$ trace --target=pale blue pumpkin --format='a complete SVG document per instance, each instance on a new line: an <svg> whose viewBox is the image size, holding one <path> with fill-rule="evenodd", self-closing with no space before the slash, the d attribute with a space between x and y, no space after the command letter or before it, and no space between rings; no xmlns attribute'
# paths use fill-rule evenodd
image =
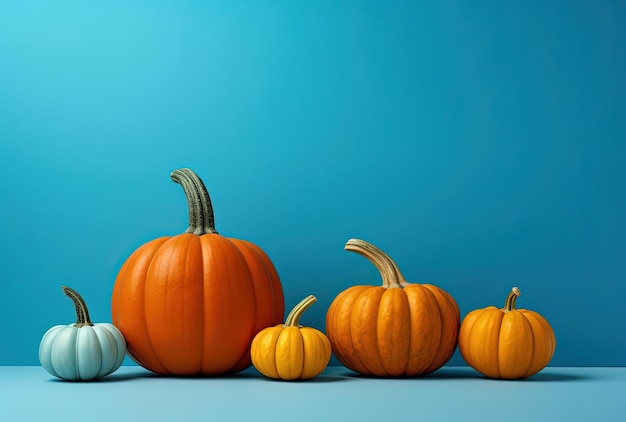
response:
<svg viewBox="0 0 626 422"><path fill-rule="evenodd" d="M85 302L79 294L70 287L62 286L64 293L71 298L75 305L77 318L76 323L69 325L60 325L50 328L44 335L39 346L39 359L43 368L52 375L65 380L90 380L103 377L117 370L120 366L126 354L126 343L122 334L115 326L109 323L101 323L93 324L90 320L88 311Z"/></svg>

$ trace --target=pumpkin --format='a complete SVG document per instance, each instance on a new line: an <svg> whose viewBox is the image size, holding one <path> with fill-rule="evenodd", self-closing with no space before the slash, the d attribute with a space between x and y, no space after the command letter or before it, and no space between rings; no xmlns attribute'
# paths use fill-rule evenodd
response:
<svg viewBox="0 0 626 422"><path fill-rule="evenodd" d="M269 378L285 380L303 380L313 378L320 374L327 366L331 356L331 346L326 336L320 331L314 328L300 326L299 321L303 312L316 302L316 297L310 295L297 304L288 315L284 324L266 328L257 334L253 340L251 348L252 363L258 371Z"/></svg>
<svg viewBox="0 0 626 422"><path fill-rule="evenodd" d="M344 290L331 303L326 316L326 331L335 356L346 367L362 374L383 377L414 376L433 372L445 364L455 351L460 319L459 310L454 298L442 289L431 284L408 283L393 260L384 252L372 244L359 239L350 239L344 249L363 255L376 266L382 277L382 286L357 285Z"/></svg>
<svg viewBox="0 0 626 422"><path fill-rule="evenodd" d="M283 292L278 274L267 254L252 242L221 236L215 229L213 210L209 195L203 182L192 170L185 168L171 172L171 179L182 186L188 203L189 228L180 235L159 237L146 243L133 252L123 264L114 283L111 308L113 322L125 336L130 357L145 368L158 374L189 375L212 375L243 370L251 365L250 346L254 335L264 328L282 322L284 308Z"/></svg>
<svg viewBox="0 0 626 422"><path fill-rule="evenodd" d="M39 359L42 366L47 372L56 377L67 380L90 380L103 377L117 370L120 366L126 354L126 346L124 337L116 327L109 323L101 323L93 324L90 319L87 307L82 297L75 290L62 285L63 292L74 302L76 313L76 323L69 325L58 325L51 328L44 334L39 347Z"/></svg>
<svg viewBox="0 0 626 422"><path fill-rule="evenodd" d="M507 297L504 308L500 309L492 306L472 311L466 315L461 325L458 342L460 352L465 361L478 372L490 378L513 379L526 378L538 372L548 364L554 354L556 342L554 332L546 319L536 312L523 309L516 309L516 300L520 294L519 288L514 287Z"/></svg>

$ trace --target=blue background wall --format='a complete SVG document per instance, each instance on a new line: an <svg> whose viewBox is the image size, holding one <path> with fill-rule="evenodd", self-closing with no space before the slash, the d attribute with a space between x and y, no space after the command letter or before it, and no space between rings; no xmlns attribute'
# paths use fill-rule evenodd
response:
<svg viewBox="0 0 626 422"><path fill-rule="evenodd" d="M342 249L347 238L358 237L374 243L393 256L409 281L436 283L456 297L463 315L478 307L501 304L513 284L522 288L519 306L537 310L550 320L559 341L552 365L625 365L626 182L626 6L621 1L485 2L310 2L98 1L13 1L0 2L0 236L2 295L0 299L0 365L37 364L38 341L50 326L74 321L74 309L59 287L66 283L84 294L94 321L110 321L110 295L118 268L135 248L154 237L179 233L186 228L187 211L182 190L168 178L171 170L188 165L203 178L212 196L220 233L256 242L272 257L283 281L288 307L311 292L320 299L301 322L323 329L326 309L337 293L355 283L379 284L380 279L371 263ZM450 363L463 364L457 353Z"/></svg>

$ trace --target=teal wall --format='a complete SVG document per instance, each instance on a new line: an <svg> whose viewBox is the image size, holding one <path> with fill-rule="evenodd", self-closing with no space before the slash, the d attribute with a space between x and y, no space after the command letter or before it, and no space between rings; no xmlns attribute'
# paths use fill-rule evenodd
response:
<svg viewBox="0 0 626 422"><path fill-rule="evenodd" d="M0 365L36 365L38 343L49 326L73 322L74 309L59 287L64 283L84 294L94 321L110 321L110 297L115 276L124 259L138 246L154 237L179 233L186 228L187 211L182 190L168 178L172 169L189 166L203 178L213 198L218 232L252 241L269 253L281 275L288 307L310 293L319 299L301 323L323 329L326 309L337 293L355 283L379 284L375 268L360 256L342 250L346 240L355 236L372 242L393 256L409 281L435 283L455 296L462 313L491 304L500 306L512 285L523 290L518 305L541 312L552 323L558 342L552 365L626 365L625 296L626 286L626 5L619 1L486 2L349 1L45 1L19 0L0 2L0 262L2 285L0 304ZM458 353L450 363L463 364Z"/></svg>

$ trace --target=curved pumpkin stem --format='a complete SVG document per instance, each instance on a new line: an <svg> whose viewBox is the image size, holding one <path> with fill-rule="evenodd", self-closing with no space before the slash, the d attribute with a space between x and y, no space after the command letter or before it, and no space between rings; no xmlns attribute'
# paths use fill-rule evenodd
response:
<svg viewBox="0 0 626 422"><path fill-rule="evenodd" d="M286 319L284 325L288 327L299 327L299 321L301 316L310 306L316 302L316 297L312 295L309 295L300 302L291 310Z"/></svg>
<svg viewBox="0 0 626 422"><path fill-rule="evenodd" d="M516 300L520 295L521 293L518 287L513 287L512 290L507 297L504 308L502 309L506 312L507 311L515 310L516 308Z"/></svg>
<svg viewBox="0 0 626 422"><path fill-rule="evenodd" d="M395 262L384 252L375 246L363 240L357 239L349 239L345 246L345 250L352 251L360 254L365 257L376 266L382 277L383 283L383 287L388 288L397 287L401 288L409 284L405 279Z"/></svg>
<svg viewBox="0 0 626 422"><path fill-rule="evenodd" d="M212 204L207 190L201 179L191 170L187 168L182 168L172 172L170 176L173 181L181 185L184 191L187 200L189 216L189 226L185 232L197 235L210 234L216 234Z"/></svg>
<svg viewBox="0 0 626 422"><path fill-rule="evenodd" d="M78 292L66 286L62 286L63 291L73 302L75 306L76 314L76 322L75 326L80 327L87 325L94 326L90 319L89 313L85 302Z"/></svg>

